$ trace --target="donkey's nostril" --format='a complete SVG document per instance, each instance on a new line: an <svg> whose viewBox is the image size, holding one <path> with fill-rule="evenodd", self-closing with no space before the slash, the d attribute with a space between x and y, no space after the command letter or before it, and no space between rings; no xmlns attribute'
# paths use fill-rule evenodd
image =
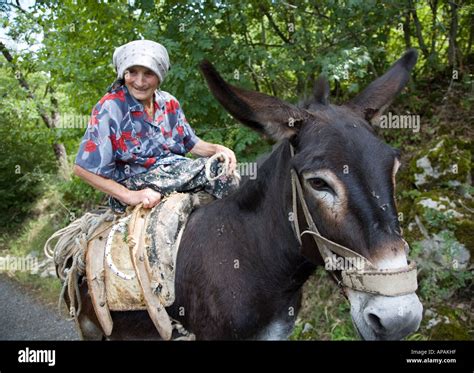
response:
<svg viewBox="0 0 474 373"><path fill-rule="evenodd" d="M380 333L381 332L383 332L385 328L384 327L380 319L377 315L373 313L369 313L367 316L367 320L369 325L376 331Z"/></svg>
<svg viewBox="0 0 474 373"><path fill-rule="evenodd" d="M375 296L369 299L362 311L362 315L363 323L359 323L359 329L365 334L364 338L369 339L379 339L398 340L403 338L410 333L417 330L421 321L423 307L415 293L396 297ZM358 319L360 322L360 313Z"/></svg>

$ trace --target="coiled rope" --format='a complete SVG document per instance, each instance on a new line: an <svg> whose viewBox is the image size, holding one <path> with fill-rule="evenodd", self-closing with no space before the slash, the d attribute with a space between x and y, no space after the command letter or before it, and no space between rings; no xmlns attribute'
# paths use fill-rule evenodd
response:
<svg viewBox="0 0 474 373"><path fill-rule="evenodd" d="M109 221L114 225L114 214L110 209L97 213L86 213L80 218L74 221L68 226L57 231L47 240L44 246L44 254L50 259L52 259L56 267L57 274L63 284L58 303L58 309L60 313L62 304L67 305L65 296L67 292L70 303L69 308L69 316L74 319L76 326L82 337L82 334L78 319L82 306L79 288L79 280L85 273L85 254L88 241L92 239L93 235L97 235L103 232L96 232L97 228L104 222ZM52 243L57 239L56 245ZM106 231L107 227L102 231Z"/></svg>
<svg viewBox="0 0 474 373"><path fill-rule="evenodd" d="M214 181L224 176L232 176L228 174L229 172L230 158L225 152L221 152L215 154L209 158L206 162L205 167L205 174L206 178L210 181ZM224 163L221 168L221 172L217 174L213 177L211 173L211 167L213 163L216 159L220 160L224 160L220 162ZM233 176L240 180L240 176L235 169Z"/></svg>

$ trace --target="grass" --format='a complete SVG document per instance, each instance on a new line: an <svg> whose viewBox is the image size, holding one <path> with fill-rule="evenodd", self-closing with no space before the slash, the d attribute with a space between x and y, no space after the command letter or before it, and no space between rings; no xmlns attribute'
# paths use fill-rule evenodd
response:
<svg viewBox="0 0 474 373"><path fill-rule="evenodd" d="M339 288L337 287L323 268L318 268L306 283L303 289L303 298L302 307L299 314L294 331L290 338L293 340L354 340L358 338L351 321L350 312L350 305L340 292Z"/></svg>
<svg viewBox="0 0 474 373"><path fill-rule="evenodd" d="M59 203L61 196L55 188L50 188L35 204L28 219L24 222L23 226L8 234L4 233L0 244L0 256L5 256L7 255L22 258L29 256L36 257L39 263L46 258L43 252L43 246L47 239L57 230L67 224L67 212L61 207ZM51 277L41 277L40 274L34 274L28 271L11 271L6 274L24 286L40 300L44 303L51 304L57 303L61 287L59 279Z"/></svg>

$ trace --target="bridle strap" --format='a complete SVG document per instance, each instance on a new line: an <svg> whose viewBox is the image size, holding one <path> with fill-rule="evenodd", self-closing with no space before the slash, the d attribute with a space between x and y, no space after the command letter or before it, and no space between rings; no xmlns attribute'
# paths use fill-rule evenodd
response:
<svg viewBox="0 0 474 373"><path fill-rule="evenodd" d="M357 269L376 269L376 267L367 259L354 251L347 248L328 239L321 235L313 219L305 200L301 184L298 176L295 170L292 167L291 172L292 193L293 207L293 220L297 238L300 244L302 244L301 235L308 234L312 235L315 241L322 258L325 262L333 257L333 253L346 258L355 258L359 259L355 263L364 263L364 268L357 267ZM298 197L309 229L302 232L300 230L297 213L297 199ZM294 157L294 147L290 144L291 157Z"/></svg>
<svg viewBox="0 0 474 373"><path fill-rule="evenodd" d="M321 235L312 217L304 197L303 191L296 169L290 168L292 192L292 207L293 219L290 219L298 241L301 247L302 245L301 235L310 234L313 238L320 254L325 264L330 263L334 258L336 254L343 258L350 259L351 269L341 269L342 280L338 279L333 270L328 270L332 275L340 287L346 287L363 292L388 296L396 296L413 293L417 288L417 271L415 262L410 262L406 267L394 269L379 269L366 258L352 250L328 239ZM299 200L307 225L309 229L301 232L298 217L298 200ZM291 157L294 158L294 149L290 142L290 149Z"/></svg>

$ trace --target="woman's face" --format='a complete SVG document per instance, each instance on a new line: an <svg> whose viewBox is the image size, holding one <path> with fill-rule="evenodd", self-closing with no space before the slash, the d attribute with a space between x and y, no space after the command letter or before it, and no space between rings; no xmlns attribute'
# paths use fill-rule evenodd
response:
<svg viewBox="0 0 474 373"><path fill-rule="evenodd" d="M133 66L126 70L124 75L125 83L130 93L138 100L147 103L152 99L154 91L158 88L160 82L158 76L151 70L145 67L139 66Z"/></svg>

